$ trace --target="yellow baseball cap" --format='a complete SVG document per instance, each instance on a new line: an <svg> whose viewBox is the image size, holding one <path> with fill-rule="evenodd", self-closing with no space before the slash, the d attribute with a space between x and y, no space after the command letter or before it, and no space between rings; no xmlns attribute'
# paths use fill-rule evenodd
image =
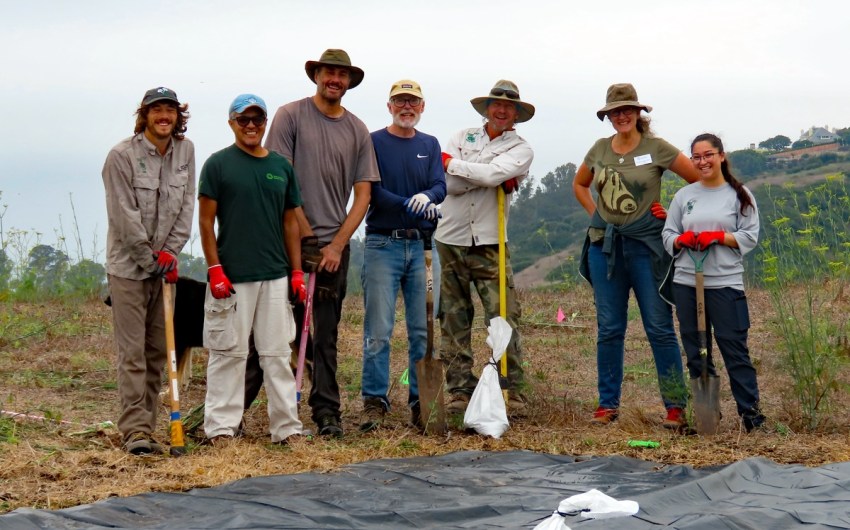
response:
<svg viewBox="0 0 850 530"><path fill-rule="evenodd" d="M420 85L414 81L405 79L396 82L392 85L389 96L390 98L402 94L407 94L424 99Z"/></svg>

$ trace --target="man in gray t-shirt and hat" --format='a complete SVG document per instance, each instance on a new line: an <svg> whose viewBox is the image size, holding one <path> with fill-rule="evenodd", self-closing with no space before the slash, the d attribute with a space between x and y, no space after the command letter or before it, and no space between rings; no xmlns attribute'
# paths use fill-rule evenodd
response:
<svg viewBox="0 0 850 530"><path fill-rule="evenodd" d="M312 345L308 346L307 358L313 361L312 386L308 402L320 435L342 436L339 387L336 380L338 327L346 285L349 257L349 240L364 218L371 199L371 183L380 179L371 138L364 123L341 105L342 99L348 89L357 87L365 77L363 70L353 65L347 53L339 49L327 49L317 61L307 61L304 67L308 76L316 85L315 95L280 106L275 115L266 140L266 147L286 157L293 165L303 198L303 213L299 219L305 272L317 273L316 293L313 301L312 318L314 331ZM304 315L304 305L296 305L295 312L298 323L299 339ZM354 196L353 205L348 212L346 206L353 190Z"/></svg>

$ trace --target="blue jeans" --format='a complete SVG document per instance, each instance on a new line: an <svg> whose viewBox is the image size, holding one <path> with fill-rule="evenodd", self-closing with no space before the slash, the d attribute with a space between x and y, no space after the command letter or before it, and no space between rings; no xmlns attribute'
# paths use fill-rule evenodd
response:
<svg viewBox="0 0 850 530"><path fill-rule="evenodd" d="M377 234L368 234L366 238L362 274L365 312L364 323L363 352L362 398L380 398L388 410L389 368L390 344L395 320L396 300L400 288L403 296L408 340L408 353L409 405L415 404L419 398L415 363L424 357L427 341L425 260L422 240L397 239Z"/></svg>
<svg viewBox="0 0 850 530"><path fill-rule="evenodd" d="M612 276L608 280L606 259L601 246L591 245L588 254L588 262L595 300L598 327L597 352L599 406L614 409L619 408L624 367L624 343L627 321L629 291L633 290L638 303L644 328L651 346L657 370L660 393L666 408L677 407L684 408L687 402L687 391L685 386L681 353L673 322L672 308L660 297L652 272L652 254L648 247L640 241L625 237L618 237L616 247L616 261Z"/></svg>

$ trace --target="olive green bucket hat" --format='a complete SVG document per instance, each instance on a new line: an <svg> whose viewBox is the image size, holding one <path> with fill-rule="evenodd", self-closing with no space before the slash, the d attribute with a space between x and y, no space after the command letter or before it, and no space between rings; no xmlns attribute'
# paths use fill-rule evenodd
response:
<svg viewBox="0 0 850 530"><path fill-rule="evenodd" d="M364 71L361 69L352 65L349 55L343 49L326 49L318 61L307 61L305 64L305 70L311 81L315 82L315 75L316 69L320 66L326 66L345 67L350 71L351 79L348 89L354 88L360 84L364 77Z"/></svg>
<svg viewBox="0 0 850 530"><path fill-rule="evenodd" d="M525 122L531 119L535 112L535 108L532 104L521 101L519 91L517 85L511 81L507 80L500 80L495 83L488 96L474 98L470 101L472 105L479 114L486 118L487 116L487 107L491 100L500 100L511 101L517 105L518 113L516 121L518 123Z"/></svg>
<svg viewBox="0 0 850 530"><path fill-rule="evenodd" d="M606 99L606 106L597 111L597 115L600 120L604 120L605 116L612 110L622 107L634 107L642 109L647 113L652 111L652 107L639 102L636 90L632 84L628 83L612 84L607 90Z"/></svg>

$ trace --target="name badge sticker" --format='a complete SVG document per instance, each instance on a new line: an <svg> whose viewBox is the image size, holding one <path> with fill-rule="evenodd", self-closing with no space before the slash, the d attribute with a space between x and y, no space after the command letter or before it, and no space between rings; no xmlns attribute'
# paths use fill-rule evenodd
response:
<svg viewBox="0 0 850 530"><path fill-rule="evenodd" d="M634 161L636 166L640 166L652 163L651 153L638 156L634 157Z"/></svg>

